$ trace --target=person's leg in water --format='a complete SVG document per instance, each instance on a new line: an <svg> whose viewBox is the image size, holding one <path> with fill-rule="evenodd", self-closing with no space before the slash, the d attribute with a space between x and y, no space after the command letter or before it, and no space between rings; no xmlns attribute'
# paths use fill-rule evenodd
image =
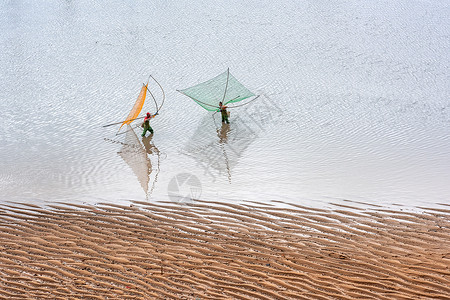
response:
<svg viewBox="0 0 450 300"><path fill-rule="evenodd" d="M142 134L142 138L143 137L145 136L147 131L150 131L151 134L155 133L154 132L151 126L147 127L149 128L144 128L144 130Z"/></svg>
<svg viewBox="0 0 450 300"><path fill-rule="evenodd" d="M222 115L222 123L230 124L229 123L228 116L224 115Z"/></svg>

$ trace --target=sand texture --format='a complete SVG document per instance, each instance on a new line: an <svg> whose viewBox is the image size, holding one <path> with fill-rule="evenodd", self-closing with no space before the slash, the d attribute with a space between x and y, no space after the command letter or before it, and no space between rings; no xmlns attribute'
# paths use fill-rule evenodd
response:
<svg viewBox="0 0 450 300"><path fill-rule="evenodd" d="M370 209L360 209L349 203L348 207L335 205L333 209L316 209L299 206L273 206L259 203L229 204L197 201L191 205L180 206L169 203L136 203L126 206L108 204L90 205L75 205L57 204L47 207L14 203L0 205L0 299L359 299L450 299L450 209L423 209L415 211L396 211L374 206Z"/></svg>

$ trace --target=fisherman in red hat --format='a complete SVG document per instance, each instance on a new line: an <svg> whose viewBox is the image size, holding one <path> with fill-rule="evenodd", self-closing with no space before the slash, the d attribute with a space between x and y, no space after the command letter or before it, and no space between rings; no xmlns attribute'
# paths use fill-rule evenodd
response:
<svg viewBox="0 0 450 300"><path fill-rule="evenodd" d="M144 129L143 134L142 132L142 137L144 137L145 136L147 131L151 131L150 132L152 135L154 132L149 122L151 118L154 118L158 113L154 114L156 115L151 115L148 111L147 114L142 125L142 126Z"/></svg>

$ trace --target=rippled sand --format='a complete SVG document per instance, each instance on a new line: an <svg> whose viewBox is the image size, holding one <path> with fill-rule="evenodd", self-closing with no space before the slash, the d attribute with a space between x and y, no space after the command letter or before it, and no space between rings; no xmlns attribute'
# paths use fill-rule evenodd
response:
<svg viewBox="0 0 450 300"><path fill-rule="evenodd" d="M91 206L61 204L45 208L33 205L15 204L0 206L0 299L44 298L49 299L185 299L350 299L361 298L384 299L425 299L450 297L450 209L425 209L420 212L390 211L377 206L370 210L341 206L328 210L295 206L277 207L265 204L251 203L238 205L197 201L193 205L183 206L168 204L138 203L128 206L106 204Z"/></svg>

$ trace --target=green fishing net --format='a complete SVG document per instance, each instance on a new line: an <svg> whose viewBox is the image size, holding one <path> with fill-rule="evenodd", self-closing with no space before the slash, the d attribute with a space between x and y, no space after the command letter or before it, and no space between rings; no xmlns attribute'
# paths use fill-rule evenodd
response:
<svg viewBox="0 0 450 300"><path fill-rule="evenodd" d="M228 103L237 102L256 95L250 91L244 86L233 76L227 71L209 80L191 87L178 91L191 98L201 106L209 111L218 111L219 102L223 101L224 106Z"/></svg>

